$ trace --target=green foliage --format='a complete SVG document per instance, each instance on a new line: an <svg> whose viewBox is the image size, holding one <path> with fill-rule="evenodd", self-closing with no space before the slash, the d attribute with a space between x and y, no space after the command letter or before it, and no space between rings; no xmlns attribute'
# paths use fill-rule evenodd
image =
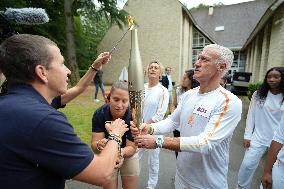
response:
<svg viewBox="0 0 284 189"><path fill-rule="evenodd" d="M199 9L208 8L209 8L209 5L208 5L201 3L199 5L190 9L190 11L195 11Z"/></svg>
<svg viewBox="0 0 284 189"><path fill-rule="evenodd" d="M87 69L98 53L97 53L96 49L98 45L111 25L114 23L121 27L127 22L126 16L129 14L123 10L118 10L116 6L118 0L98 0L101 5L94 4L94 0L72 0L72 12L74 23L74 30L76 49L76 53L79 69ZM41 8L45 9L50 19L49 23L41 25L27 26L22 25L16 26L12 25L18 33L26 33L42 35L49 38L58 44L58 45L66 60L66 39L65 26L64 1L44 0L45 1L31 0L0 0L0 11L2 11L6 8L19 8L28 7Z"/></svg>
<svg viewBox="0 0 284 189"><path fill-rule="evenodd" d="M84 76L87 71L88 70L79 70L79 73L80 77Z"/></svg>
<svg viewBox="0 0 284 189"><path fill-rule="evenodd" d="M96 25L96 29L93 27L95 26L85 22L81 22L81 18L77 17L75 17L74 22L74 27L76 36L75 40L76 46L77 62L80 69L88 69L92 61L97 57L98 53L96 49L97 49L98 45L104 36L111 25L110 24L107 20L102 18Z"/></svg>
<svg viewBox="0 0 284 189"><path fill-rule="evenodd" d="M92 132L92 124L91 122L93 113L99 106L99 104L94 104L92 100L90 99L88 100L86 99L85 103L77 101L78 102L73 102L69 104L64 108L59 110L61 111L65 114L68 120L74 128L74 129L76 133L85 143L90 144Z"/></svg>
<svg viewBox="0 0 284 189"><path fill-rule="evenodd" d="M248 89L247 94L250 101L251 99L251 98L254 92L259 89L262 84L263 83L260 82L256 83L251 83L248 85Z"/></svg>
<svg viewBox="0 0 284 189"><path fill-rule="evenodd" d="M221 2L217 3L215 3L214 2L213 7L220 7L225 5Z"/></svg>
<svg viewBox="0 0 284 189"><path fill-rule="evenodd" d="M58 109L65 114L68 120L74 128L75 132L85 143L90 144L91 140L92 132L92 118L93 114L96 110L98 108L104 104L103 99L101 95L101 93L99 93L99 99L102 100L98 103L94 103L93 101L94 93L95 90L93 85L90 85L84 93L77 97L69 103L67 105L64 109ZM109 86L105 86L107 91L108 89L109 91Z"/></svg>

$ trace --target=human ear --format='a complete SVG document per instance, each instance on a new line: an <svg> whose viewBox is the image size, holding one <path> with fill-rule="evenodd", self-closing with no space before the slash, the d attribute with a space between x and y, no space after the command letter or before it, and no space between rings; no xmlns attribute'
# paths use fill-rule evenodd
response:
<svg viewBox="0 0 284 189"><path fill-rule="evenodd" d="M37 65L35 68L35 73L37 77L38 77L41 82L46 83L48 82L47 73L47 71L45 67L41 65Z"/></svg>
<svg viewBox="0 0 284 189"><path fill-rule="evenodd" d="M223 62L221 63L219 63L217 68L219 72L222 72L227 69L227 64Z"/></svg>

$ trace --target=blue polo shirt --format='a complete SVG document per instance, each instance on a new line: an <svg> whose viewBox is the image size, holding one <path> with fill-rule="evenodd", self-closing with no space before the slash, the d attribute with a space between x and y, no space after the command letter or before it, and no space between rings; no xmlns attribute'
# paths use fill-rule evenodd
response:
<svg viewBox="0 0 284 189"><path fill-rule="evenodd" d="M51 103L51 106L55 108L56 109L63 108L67 105L66 104L62 105L61 102L61 96L58 96L54 98Z"/></svg>
<svg viewBox="0 0 284 189"><path fill-rule="evenodd" d="M79 139L63 113L59 112L48 104L48 103L32 86L24 84L8 85L8 94L0 97L0 178L1 188L10 189L64 189L65 179L73 178L88 166L92 160L94 156L90 148Z"/></svg>
<svg viewBox="0 0 284 189"><path fill-rule="evenodd" d="M112 115L111 114L109 104L106 104L97 109L93 115L92 122L92 132L97 132L95 133L104 132L105 136L106 139L109 135L105 127L105 122L108 121L112 121L113 119ZM126 146L126 139L131 140L129 141L134 141L130 129L122 136L122 144L121 146L122 148ZM128 126L129 127L130 127L131 115L130 108L128 108L123 118L122 118Z"/></svg>

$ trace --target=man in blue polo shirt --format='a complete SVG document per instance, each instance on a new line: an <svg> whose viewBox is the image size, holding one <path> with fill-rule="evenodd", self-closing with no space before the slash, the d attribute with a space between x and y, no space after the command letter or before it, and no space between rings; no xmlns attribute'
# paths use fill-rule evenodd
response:
<svg viewBox="0 0 284 189"><path fill-rule="evenodd" d="M65 180L73 178L73 179L97 185L103 185L109 181L118 159L119 146L119 138L128 130L126 125L123 120L117 119L113 123L106 126L111 132L109 139L103 151L98 156L94 156L90 148L79 139L63 114L50 106L51 101L55 97L63 94L67 91L68 77L71 73L69 69L64 65L64 59L55 43L48 39L40 36L24 34L19 35L15 35L5 40L0 47L0 69L4 74L8 82L7 94L0 97L0 176L1 188L14 189L18 188L25 189L63 189ZM109 56L106 52L100 60L101 64L108 62Z"/></svg>

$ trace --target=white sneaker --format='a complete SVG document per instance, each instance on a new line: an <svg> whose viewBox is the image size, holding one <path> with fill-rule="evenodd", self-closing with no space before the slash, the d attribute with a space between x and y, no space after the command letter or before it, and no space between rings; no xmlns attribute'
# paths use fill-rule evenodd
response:
<svg viewBox="0 0 284 189"><path fill-rule="evenodd" d="M100 101L99 99L94 99L95 104L96 103Z"/></svg>
<svg viewBox="0 0 284 189"><path fill-rule="evenodd" d="M153 189L155 188L151 186L147 186L146 189Z"/></svg>

